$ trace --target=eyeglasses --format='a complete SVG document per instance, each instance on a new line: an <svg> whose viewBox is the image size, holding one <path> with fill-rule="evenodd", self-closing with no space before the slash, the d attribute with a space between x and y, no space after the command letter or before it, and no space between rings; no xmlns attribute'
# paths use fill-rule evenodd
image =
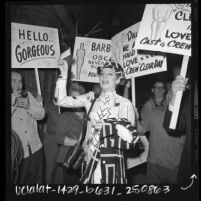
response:
<svg viewBox="0 0 201 201"><path fill-rule="evenodd" d="M166 88L162 87L153 87L154 89L159 90L164 90Z"/></svg>

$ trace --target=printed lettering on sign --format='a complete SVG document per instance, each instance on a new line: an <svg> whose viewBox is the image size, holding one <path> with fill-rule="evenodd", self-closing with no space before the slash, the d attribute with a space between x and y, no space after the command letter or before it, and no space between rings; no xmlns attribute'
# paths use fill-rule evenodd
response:
<svg viewBox="0 0 201 201"><path fill-rule="evenodd" d="M112 37L112 58L123 67L126 79L127 78L136 77L154 73L165 71L167 70L166 60L166 56L157 55L152 52L152 54L139 54L136 48L134 50L136 38L138 37L138 32L140 24L140 22L139 22L124 30Z"/></svg>
<svg viewBox="0 0 201 201"><path fill-rule="evenodd" d="M73 56L73 63L71 72L72 74L72 79L78 81L90 82L95 83L99 83L99 77L97 73L97 67L100 66L104 65L104 63L111 60L111 40L98 39L82 37L76 37L75 42Z"/></svg>

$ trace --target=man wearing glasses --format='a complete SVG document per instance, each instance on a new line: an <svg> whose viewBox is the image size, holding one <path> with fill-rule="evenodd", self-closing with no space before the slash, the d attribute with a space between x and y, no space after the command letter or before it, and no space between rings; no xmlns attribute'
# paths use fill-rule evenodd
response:
<svg viewBox="0 0 201 201"><path fill-rule="evenodd" d="M147 116L154 108L162 106L167 105L167 102L165 97L166 91L165 84L160 80L155 80L153 84L153 86L151 90L152 94L151 98L147 101L145 103L142 108L140 115L142 120L145 120Z"/></svg>

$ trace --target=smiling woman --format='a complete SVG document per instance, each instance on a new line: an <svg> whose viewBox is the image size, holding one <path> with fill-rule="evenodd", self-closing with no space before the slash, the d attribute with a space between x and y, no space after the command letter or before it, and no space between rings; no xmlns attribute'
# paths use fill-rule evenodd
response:
<svg viewBox="0 0 201 201"><path fill-rule="evenodd" d="M84 184L92 183L93 184L123 184L127 183L126 172L125 174L126 167L124 159L124 150L133 149L136 143L139 139L138 134L134 127L135 118L133 105L129 100L117 94L115 88L120 82L124 80L124 75L122 67L118 64L112 61L110 62L106 62L104 65L97 68L97 72L100 76L99 80L101 89L101 95L96 99L89 115L87 126L86 136L83 144L83 148L86 155L82 168L82 175L80 182ZM87 111L88 111L95 97L94 91L79 96L73 97L66 95L66 82L68 75L68 63L64 60L59 60L58 65L61 73L60 77L57 81L55 93L55 97L57 98L57 104L61 106L70 108L75 107L85 107Z"/></svg>

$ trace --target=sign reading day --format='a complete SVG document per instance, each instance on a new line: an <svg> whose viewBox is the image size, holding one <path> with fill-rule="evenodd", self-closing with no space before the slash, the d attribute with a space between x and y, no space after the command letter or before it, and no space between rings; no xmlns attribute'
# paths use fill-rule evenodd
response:
<svg viewBox="0 0 201 201"><path fill-rule="evenodd" d="M97 74L97 67L100 66L104 65L104 63L111 60L111 40L99 39L90 38L82 37L77 37L76 36L75 41L73 56L73 63L71 71L72 75L72 80L82 81L86 82L99 83L99 77Z"/></svg>
<svg viewBox="0 0 201 201"><path fill-rule="evenodd" d="M149 74L165 71L167 70L166 58L167 57L158 55L150 54L138 54L136 49L134 49L136 39L140 24L140 22L139 22L134 25L131 26L112 37L112 58L123 67L126 79L133 77L137 77Z"/></svg>
<svg viewBox="0 0 201 201"><path fill-rule="evenodd" d="M138 36L136 40L135 49L139 49L156 51L167 52L175 54L179 54L184 55L191 56L191 4L147 4L146 6L140 26Z"/></svg>
<svg viewBox="0 0 201 201"><path fill-rule="evenodd" d="M59 58L60 54L58 31L56 28L43 27L39 26L22 24L16 23L11 23L11 46L12 68L57 68L57 59Z"/></svg>

